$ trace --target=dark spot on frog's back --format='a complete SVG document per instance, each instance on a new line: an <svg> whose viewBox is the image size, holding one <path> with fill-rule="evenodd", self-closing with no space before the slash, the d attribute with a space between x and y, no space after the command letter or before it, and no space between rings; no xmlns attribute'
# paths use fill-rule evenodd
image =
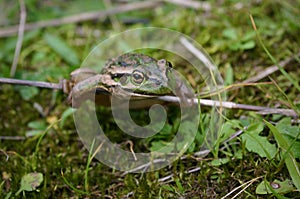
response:
<svg viewBox="0 0 300 199"><path fill-rule="evenodd" d="M130 59L130 60L140 64L147 63L149 63L154 61L156 60L151 57L147 55L141 54L131 53L133 54L127 54L128 59Z"/></svg>
<svg viewBox="0 0 300 199"><path fill-rule="evenodd" d="M141 57L140 58L140 62L142 63L146 63L144 64L149 63L157 61L156 60L146 55L140 55Z"/></svg>
<svg viewBox="0 0 300 199"><path fill-rule="evenodd" d="M131 66L131 63L130 63L123 61L119 61L118 64L119 65L123 67Z"/></svg>
<svg viewBox="0 0 300 199"><path fill-rule="evenodd" d="M130 53L126 53L128 54L124 54L110 60L107 64L108 67L110 67L114 65L124 67L137 67L137 66L146 64L147 65L150 63L154 63L158 62L153 58L147 55L142 54Z"/></svg>
<svg viewBox="0 0 300 199"><path fill-rule="evenodd" d="M123 67L134 66L138 65L138 62L135 58L134 60L134 56L130 56L129 54L127 54L119 56L116 62L116 64Z"/></svg>

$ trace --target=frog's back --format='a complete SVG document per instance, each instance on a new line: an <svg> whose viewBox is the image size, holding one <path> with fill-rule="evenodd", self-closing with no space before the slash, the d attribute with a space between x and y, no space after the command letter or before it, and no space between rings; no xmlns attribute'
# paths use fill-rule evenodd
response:
<svg viewBox="0 0 300 199"><path fill-rule="evenodd" d="M131 53L127 53L111 59L106 63L105 68L109 68L113 66L128 67L136 67L140 65L147 65L151 63L155 63L157 60L149 56L143 54Z"/></svg>

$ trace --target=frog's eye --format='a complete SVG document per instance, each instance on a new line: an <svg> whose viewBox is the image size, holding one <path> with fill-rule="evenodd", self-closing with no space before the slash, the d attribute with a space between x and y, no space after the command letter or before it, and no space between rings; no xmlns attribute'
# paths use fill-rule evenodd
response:
<svg viewBox="0 0 300 199"><path fill-rule="evenodd" d="M135 70L134 72L133 70L132 79L133 83L137 84L141 84L144 80L144 78L145 78L143 73L137 70Z"/></svg>

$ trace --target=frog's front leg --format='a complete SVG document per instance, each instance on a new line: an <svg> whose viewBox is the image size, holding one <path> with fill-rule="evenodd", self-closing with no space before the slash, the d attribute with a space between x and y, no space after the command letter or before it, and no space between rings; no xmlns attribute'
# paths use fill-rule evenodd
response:
<svg viewBox="0 0 300 199"><path fill-rule="evenodd" d="M79 82L73 86L73 87L69 94L68 98L68 102L71 103L72 103L72 101L84 98L85 95L87 95L87 93L94 92L97 90L97 87L101 86L102 75L101 74L97 74Z"/></svg>
<svg viewBox="0 0 300 199"><path fill-rule="evenodd" d="M81 81L85 80L98 74L93 70L88 68L79 68L77 69L72 72L71 71L70 77L71 75L71 83L72 81L75 85L76 84Z"/></svg>

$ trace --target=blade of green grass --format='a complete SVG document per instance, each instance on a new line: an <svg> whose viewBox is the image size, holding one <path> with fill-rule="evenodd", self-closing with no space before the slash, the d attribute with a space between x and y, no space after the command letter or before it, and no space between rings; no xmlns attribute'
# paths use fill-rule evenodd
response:
<svg viewBox="0 0 300 199"><path fill-rule="evenodd" d="M283 151L284 152L283 157L288 170L291 176L293 182L299 191L300 189L300 171L295 158L292 152L292 151L288 150L290 149L290 147L288 143L284 137L281 134L277 128L270 123L265 120L264 121L269 128L273 134L278 144Z"/></svg>
<svg viewBox="0 0 300 199"><path fill-rule="evenodd" d="M255 32L259 42L263 48L266 53L274 64L275 65L279 68L280 72L296 87L299 92L300 92L300 87L297 81L292 78L278 63L278 62L272 55L266 47L263 42L257 29L253 18L251 14L249 15Z"/></svg>
<svg viewBox="0 0 300 199"><path fill-rule="evenodd" d="M61 170L61 175L65 183L75 192L79 194L81 194L88 195L89 193L76 188L76 187L73 186L64 176L63 170L62 172Z"/></svg>
<svg viewBox="0 0 300 199"><path fill-rule="evenodd" d="M298 108L296 107L292 101L291 99L290 101L290 99L279 86L276 81L271 78L270 79L276 87L280 92L287 100L288 102L295 111L298 111L299 114Z"/></svg>
<svg viewBox="0 0 300 199"><path fill-rule="evenodd" d="M95 140L94 138L90 149L89 152L88 158L85 171L84 183L85 191L89 192L88 191L89 187L88 181L88 177L89 167L91 162L93 158L92 155L93 155L93 151L95 142Z"/></svg>
<svg viewBox="0 0 300 199"><path fill-rule="evenodd" d="M66 61L68 64L77 66L78 65L80 64L80 61L75 50L71 47L61 38L55 35L49 33L45 33L43 37L49 46Z"/></svg>
<svg viewBox="0 0 300 199"><path fill-rule="evenodd" d="M33 159L32 163L33 161L32 167L34 171L35 171L37 167L38 155L39 147L43 139L46 135L51 128L52 130L52 127L58 124L61 120L62 119L60 119L56 121L51 124L44 130L42 134L38 135L40 136L37 143L35 147L35 150L33 154Z"/></svg>

